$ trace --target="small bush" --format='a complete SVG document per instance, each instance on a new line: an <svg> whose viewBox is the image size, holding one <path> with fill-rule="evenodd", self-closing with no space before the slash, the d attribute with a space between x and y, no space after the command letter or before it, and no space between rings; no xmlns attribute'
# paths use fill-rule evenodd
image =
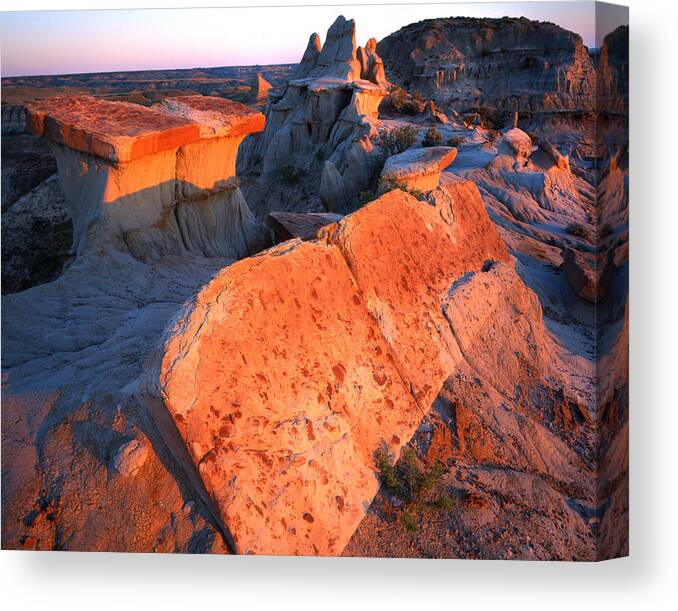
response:
<svg viewBox="0 0 678 611"><path fill-rule="evenodd" d="M355 208L359 208L372 201L378 197L378 195L375 191L371 189L367 189L359 192L355 197Z"/></svg>
<svg viewBox="0 0 678 611"><path fill-rule="evenodd" d="M400 516L401 523L409 530L415 532L419 530L419 516L424 507L429 507L448 512L453 509L455 502L447 492L440 494L436 493L446 472L445 466L439 462L432 467L422 466L414 450L410 447L404 450L400 459L396 465L385 446L375 452L374 458L381 482L385 489L402 501L402 512Z"/></svg>
<svg viewBox="0 0 678 611"><path fill-rule="evenodd" d="M391 88L389 95L389 105L397 112L403 114L415 115L421 112L424 103L423 96L417 92L412 96L408 94L402 89L395 86Z"/></svg>
<svg viewBox="0 0 678 611"><path fill-rule="evenodd" d="M412 513L408 511L404 511L402 514L400 519L402 524L404 525L406 529L412 532L418 532L419 528L417 516Z"/></svg>
<svg viewBox="0 0 678 611"><path fill-rule="evenodd" d="M430 127L427 131L424 137L422 144L426 147L430 147L439 145L442 140L442 135L436 127Z"/></svg>
<svg viewBox="0 0 678 611"><path fill-rule="evenodd" d="M589 239L589 235L587 229L582 225L578 223L570 223L566 228L566 232L571 235L577 236L587 240Z"/></svg>
<svg viewBox="0 0 678 611"><path fill-rule="evenodd" d="M416 101L408 100L403 103L401 111L403 114L412 115L416 115L420 113L421 109L420 105L415 102Z"/></svg>
<svg viewBox="0 0 678 611"><path fill-rule="evenodd" d="M416 142L417 132L413 126L409 125L398 127L385 131L380 134L380 146L386 150L390 155L400 153Z"/></svg>
<svg viewBox="0 0 678 611"><path fill-rule="evenodd" d="M449 512L455 507L455 502L451 496L447 493L443 493L435 500L434 504L438 509L444 512Z"/></svg>
<svg viewBox="0 0 678 611"><path fill-rule="evenodd" d="M450 138L447 142L447 146L453 147L457 147L463 143L464 142L464 138L459 136L455 136Z"/></svg>
<svg viewBox="0 0 678 611"><path fill-rule="evenodd" d="M395 189L399 189L408 193L417 199L421 199L423 192L420 190L411 188L404 184L392 179L384 179L380 178L377 189L377 197Z"/></svg>
<svg viewBox="0 0 678 611"><path fill-rule="evenodd" d="M291 185L296 184L299 180L300 176L298 171L292 166L284 166L278 169L278 175L279 179L283 184L287 185Z"/></svg>

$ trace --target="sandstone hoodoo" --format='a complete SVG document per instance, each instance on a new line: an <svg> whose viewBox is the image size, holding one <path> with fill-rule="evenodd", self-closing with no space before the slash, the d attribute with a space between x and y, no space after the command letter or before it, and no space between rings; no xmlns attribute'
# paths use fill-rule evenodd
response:
<svg viewBox="0 0 678 611"><path fill-rule="evenodd" d="M258 102L265 101L267 100L269 91L272 87L271 83L268 82L261 73L257 73L256 77L253 84L253 92L254 100Z"/></svg>
<svg viewBox="0 0 678 611"><path fill-rule="evenodd" d="M36 135L44 135L51 141L59 172L60 182L73 217L75 250L93 249L108 241L115 241L137 258L151 258L173 253L196 252L206 256L225 256L239 258L258 249L265 239L264 231L254 220L235 181L235 159L240 142L249 133L263 129L264 116L246 106L226 100L196 96L168 99L161 105L151 109L127 103L102 101L91 96L59 97L29 105L27 115L29 130Z"/></svg>
<svg viewBox="0 0 678 611"><path fill-rule="evenodd" d="M411 149L400 154L389 157L384 165L381 175L382 189L394 185L402 185L408 189L419 191L430 191L438 187L442 171L453 162L457 154L457 149L448 147L431 147L420 149Z"/></svg>
<svg viewBox="0 0 678 611"><path fill-rule="evenodd" d="M245 142L238 166L245 173L257 172L256 181L246 192L254 211L264 216L274 210L287 209L293 204L295 212L321 212L327 209L343 213L354 209L355 195L366 188L379 170L383 155L370 139L376 136L375 123L380 102L387 94L382 63L375 50L375 43L372 38L364 48L356 49L355 22L339 16L329 29L323 46L317 34L311 36L306 50L294 76L282 89L270 92L267 110L267 125L263 133Z"/></svg>

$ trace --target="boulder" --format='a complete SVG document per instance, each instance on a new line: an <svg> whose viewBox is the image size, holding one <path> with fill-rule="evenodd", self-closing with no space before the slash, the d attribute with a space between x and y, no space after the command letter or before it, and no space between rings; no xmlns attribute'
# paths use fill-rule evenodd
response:
<svg viewBox="0 0 678 611"><path fill-rule="evenodd" d="M447 124L449 121L448 117L446 116L444 112L438 110L433 100L428 100L425 105L424 110L424 115L427 120L436 122L442 124Z"/></svg>
<svg viewBox="0 0 678 611"><path fill-rule="evenodd" d="M462 360L442 313L442 303L451 285L466 274L480 271L487 259L508 261L507 251L485 212L476 189L467 182L451 183L433 206L396 189L335 224L327 226L314 242L288 241L261 255L229 266L204 287L169 326L138 387L169 446L188 448L185 470L196 469L237 553L339 555L357 526L379 486L372 454L382 446L397 457L401 446L410 438L455 363Z"/></svg>
<svg viewBox="0 0 678 611"><path fill-rule="evenodd" d="M532 154L533 146L531 138L522 130L516 127L513 127L503 134L503 140L511 149L517 158L522 159L527 159Z"/></svg>
<svg viewBox="0 0 678 611"><path fill-rule="evenodd" d="M453 162L457 154L457 148L440 146L406 150L402 153L392 156L387 159L381 174L380 181L383 186L401 185L409 189L420 191L429 191L437 188L440 180L441 172Z"/></svg>

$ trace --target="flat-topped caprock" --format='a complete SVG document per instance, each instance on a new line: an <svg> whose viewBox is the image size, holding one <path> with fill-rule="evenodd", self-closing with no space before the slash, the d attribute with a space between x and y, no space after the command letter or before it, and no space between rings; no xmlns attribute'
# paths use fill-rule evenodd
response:
<svg viewBox="0 0 678 611"><path fill-rule="evenodd" d="M230 137L245 136L251 133L263 131L265 123L265 116L260 112L240 103L228 99L211 96L194 95L168 98L153 108L176 116L183 117L200 125L200 138L219 137Z"/></svg>
<svg viewBox="0 0 678 611"><path fill-rule="evenodd" d="M83 95L79 96L61 96L32 103L27 106L27 128L29 132L70 148L114 162L126 162L212 137L236 137L263 130L265 121L263 114L242 104L221 98L201 96L187 96L166 99L163 103L150 108L126 102L113 102Z"/></svg>
<svg viewBox="0 0 678 611"><path fill-rule="evenodd" d="M193 96L170 98L150 108L130 103L105 101L89 96L61 96L28 105L27 113L29 132L49 138L56 158L60 183L69 206L73 223L75 248L78 255L89 249L112 245L142 259L189 252L208 257L220 256L236 259L249 254L267 241L246 204L235 179L235 163L239 143L250 133L263 130L265 115L242 104L215 97Z"/></svg>
<svg viewBox="0 0 678 611"><path fill-rule="evenodd" d="M198 141L201 137L199 124L180 116L163 113L137 104L107 101L90 96L60 96L28 104L26 109L27 131L35 135L44 136L53 142L67 147L114 163L131 161L155 153L177 148L182 145Z"/></svg>
<svg viewBox="0 0 678 611"><path fill-rule="evenodd" d="M441 172L453 162L457 154L457 148L441 146L423 148L409 149L399 154L389 157L384 165L380 179L386 183L392 183L412 189L423 191L434 189L438 186L440 180Z"/></svg>

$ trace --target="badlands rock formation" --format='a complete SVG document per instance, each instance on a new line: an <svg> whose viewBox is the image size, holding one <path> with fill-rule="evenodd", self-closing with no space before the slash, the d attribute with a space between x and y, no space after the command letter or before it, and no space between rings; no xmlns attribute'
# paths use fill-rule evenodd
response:
<svg viewBox="0 0 678 611"><path fill-rule="evenodd" d="M3 104L1 110L1 127L3 135L16 134L24 133L26 128L25 106L16 104L8 105Z"/></svg>
<svg viewBox="0 0 678 611"><path fill-rule="evenodd" d="M431 147L420 149L412 149L388 158L381 173L382 184L389 185L402 185L410 190L423 191L430 191L438 187L442 171L454 161L457 153L456 149L448 147Z"/></svg>
<svg viewBox="0 0 678 611"><path fill-rule="evenodd" d="M253 88L252 88L254 100L258 102L267 100L269 91L272 87L271 83L266 80L261 73L257 73L254 82Z"/></svg>
<svg viewBox="0 0 678 611"><path fill-rule="evenodd" d="M239 258L259 248L266 236L252 216L234 179L237 147L247 134L264 128L264 116L244 106L230 101L192 96L166 100L160 109L153 110L133 104L110 102L83 96L55 98L28 106L28 127L33 134L46 136L51 142L59 170L61 185L72 214L74 231L74 249L79 254L112 241L138 259L151 259L170 254L194 253L209 256Z"/></svg>
<svg viewBox="0 0 678 611"><path fill-rule="evenodd" d="M480 272L487 261L508 261L507 252L482 208L476 189L466 182L450 184L431 205L395 190L324 231L316 242L291 241L261 255L228 267L204 288L169 327L162 347L150 364L141 387L160 422L168 411L176 428L166 425L167 436L176 430L186 448L239 553L339 554L359 523L378 488L371 456L383 444L397 455L431 405L439 387L461 356L442 314L442 301L454 279ZM393 237L400 231L409 237L405 245ZM390 218L399 218L399 229L393 227Z"/></svg>
<svg viewBox="0 0 678 611"><path fill-rule="evenodd" d="M614 31L605 36L598 60L597 83L597 92L599 108L608 112L628 112L629 70L629 31L628 26L621 26Z"/></svg>
<svg viewBox="0 0 678 611"><path fill-rule="evenodd" d="M365 189L378 173L383 155L370 138L376 135L374 124L379 104L386 94L382 63L376 53L373 39L358 51L355 42L355 23L340 16L328 30L325 42L321 48L318 34L313 34L296 72L284 89L270 92L266 128L262 134L250 139L244 144L238 170L254 177L246 192L251 206L261 218L273 210L310 211L320 212L326 209L342 213L355 209L355 195Z"/></svg>
<svg viewBox="0 0 678 611"><path fill-rule="evenodd" d="M292 78L269 91L264 114L216 97L171 97L150 108L72 96L34 103L28 111L28 127L51 142L60 175L40 177L3 212L3 256L6 218L20 239L48 250L34 227L72 223L74 246L39 286L3 297L3 546L11 548L598 560L627 553L628 487L628 145L618 87L624 88L623 31L608 37L595 69L604 72L613 111L601 119L590 113L528 114L521 109L575 109L591 91L579 38L550 25L517 20L437 20L409 26L392 36L408 43L410 31L424 38L413 58L405 52L402 73L458 61L466 68L442 76L413 116L390 108L378 116L387 83L373 40L356 49L354 23L339 17L322 45L314 34ZM522 111L501 130L489 129L481 113L472 121L443 105L448 95L476 105L476 84L480 102ZM404 498L386 479L375 452L414 476L421 470L430 486L419 499ZM431 127L440 146L423 146Z"/></svg>
<svg viewBox="0 0 678 611"><path fill-rule="evenodd" d="M402 28L379 42L377 51L384 61L389 80L431 96L441 103L450 103L457 108L492 107L504 110L522 110L533 111L575 109L594 109L596 78L591 60L580 36L549 23L531 21L525 18L479 19L459 17L421 21Z"/></svg>
<svg viewBox="0 0 678 611"><path fill-rule="evenodd" d="M78 97L35 104L29 112L31 128L51 138L75 231L77 259L57 280L3 298L3 546L16 548L148 551L226 551L223 534L189 480L185 479L146 414L137 409L124 389L138 377L142 364L169 319L217 270L234 260L224 254L245 256L259 233L233 180L235 149L246 133L263 127L263 116L244 107L212 98L184 98L159 110Z"/></svg>

